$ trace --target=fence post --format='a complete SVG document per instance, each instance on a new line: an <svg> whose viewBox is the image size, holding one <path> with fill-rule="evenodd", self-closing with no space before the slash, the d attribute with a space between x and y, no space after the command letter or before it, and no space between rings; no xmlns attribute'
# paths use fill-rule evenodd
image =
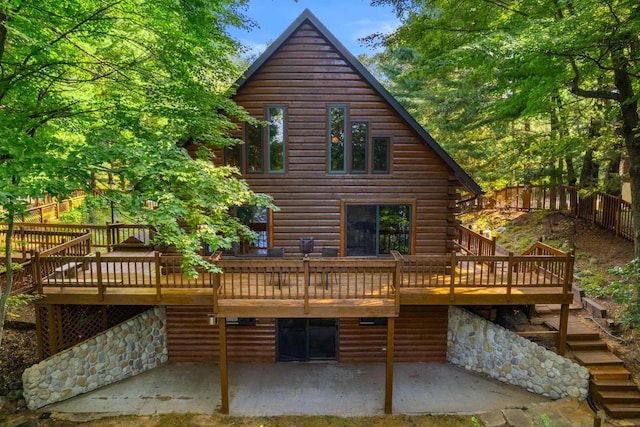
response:
<svg viewBox="0 0 640 427"><path fill-rule="evenodd" d="M615 217L615 236L618 237L620 236L621 228L621 218L622 208L621 210L622 202L622 196L620 195L616 198Z"/></svg>

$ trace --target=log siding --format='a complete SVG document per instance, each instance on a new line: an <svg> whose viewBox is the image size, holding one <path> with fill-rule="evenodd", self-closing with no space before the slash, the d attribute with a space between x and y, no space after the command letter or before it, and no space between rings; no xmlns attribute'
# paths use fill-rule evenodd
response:
<svg viewBox="0 0 640 427"><path fill-rule="evenodd" d="M454 173L441 158L413 129L337 48L313 25L307 20L240 86L234 100L257 119L266 120L266 105L286 105L286 174L251 173L244 176L254 191L271 194L280 210L273 214L272 245L285 248L287 254L298 254L300 237L314 236L317 251L324 246L335 247L341 245L341 205L345 202L356 202L360 200L375 200L378 204L415 201L415 212L413 253L441 254L450 251L452 237L447 234L453 212L450 201L461 181L449 179ZM356 121L368 123L368 165L366 173L329 173L328 138L328 106L343 105L347 107L347 145L350 141L349 123ZM372 142L375 137L390 138L389 173L373 173L371 165ZM242 139L244 132L242 125L235 136Z"/></svg>

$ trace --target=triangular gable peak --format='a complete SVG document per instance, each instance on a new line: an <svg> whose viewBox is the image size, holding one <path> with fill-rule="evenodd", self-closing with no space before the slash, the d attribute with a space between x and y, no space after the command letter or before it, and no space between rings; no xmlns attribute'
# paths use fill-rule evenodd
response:
<svg viewBox="0 0 640 427"><path fill-rule="evenodd" d="M342 58L345 62L359 74L417 134L442 160L454 173L467 190L478 195L484 193L480 187L449 155L433 138L377 80L348 50L307 8L303 13L282 33L248 69L243 76L236 83L238 93L268 61L295 34L299 31L316 30Z"/></svg>

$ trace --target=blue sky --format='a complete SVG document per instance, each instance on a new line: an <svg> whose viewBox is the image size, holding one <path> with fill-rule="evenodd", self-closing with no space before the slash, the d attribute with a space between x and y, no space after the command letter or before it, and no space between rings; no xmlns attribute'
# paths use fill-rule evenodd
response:
<svg viewBox="0 0 640 427"><path fill-rule="evenodd" d="M264 51L268 43L273 41L307 8L325 25L350 52L356 56L362 53L373 54L374 50L360 45L357 39L376 32L389 32L398 26L398 21L390 7L370 7L370 0L297 0L250 0L248 9L245 13L258 23L259 27L248 32L235 29L231 30L231 35L250 49L251 53L260 53Z"/></svg>

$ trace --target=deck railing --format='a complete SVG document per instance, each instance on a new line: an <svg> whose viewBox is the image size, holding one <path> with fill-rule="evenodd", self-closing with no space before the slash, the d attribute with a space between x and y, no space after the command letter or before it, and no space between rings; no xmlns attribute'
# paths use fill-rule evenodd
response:
<svg viewBox="0 0 640 427"><path fill-rule="evenodd" d="M220 298L241 299L267 298L272 299L345 299L394 298L397 263L393 259L355 258L313 258L285 259L254 259L220 260L215 263L225 272L220 275Z"/></svg>
<svg viewBox="0 0 640 427"><path fill-rule="evenodd" d="M453 293L456 287L495 287L502 286L507 288L508 293L513 286L532 287L562 287L567 292L572 280L573 262L573 255L551 248L555 253L543 253L548 246L541 244L531 248L530 253L517 256L511 253L507 256L460 256L454 252L450 255L417 255L411 256L394 253L395 256L403 261L400 288L450 287Z"/></svg>
<svg viewBox="0 0 640 427"><path fill-rule="evenodd" d="M114 256L97 253L91 256L36 256L38 291L43 294L45 287L74 288L93 288L101 300L112 288L124 293L128 289L136 289L157 296L157 301L161 301L163 292L172 289L192 289L194 293L211 288L215 307L221 300L304 300L307 305L309 300L385 299L398 301L397 290L445 287L454 295L457 288L505 288L508 295L514 287L557 287L567 294L571 281L573 256L540 244L532 247L528 254L501 256L467 256L454 253L447 255L404 255L394 252L392 258L254 258L218 259L214 261L224 272L216 274L201 271L197 279L189 279L181 273L181 258L177 256L161 256L156 252L151 256Z"/></svg>
<svg viewBox="0 0 640 427"><path fill-rule="evenodd" d="M141 225L116 223L104 225L86 224L30 223L27 222L15 223L14 241L20 242L20 237L17 230L28 230L30 234L35 235L39 233L43 235L51 234L68 235L64 233L72 233L76 236L83 234L88 231L91 233L92 245L95 248L101 248L110 249L118 245L122 247L129 246L137 247L144 246L149 246L154 235L154 231L151 226ZM0 224L0 233L4 233L6 229L6 224ZM37 250L50 249L46 247ZM57 241L51 240L53 245ZM136 241L131 243L132 238Z"/></svg>
<svg viewBox="0 0 640 427"><path fill-rule="evenodd" d="M493 256L496 252L496 239L485 237L484 235L477 233L470 229L462 225L458 225L459 236L458 239L458 247L466 253L472 255Z"/></svg>
<svg viewBox="0 0 640 427"><path fill-rule="evenodd" d="M526 211L535 210L555 210L572 217L581 218L613 232L617 235L632 241L634 233L632 218L632 205L621 197L599 192L582 196L579 188L572 186L559 186L550 188L546 186L518 186L507 187L501 190L494 191L492 194L475 199L461 205L463 209L470 210L476 207L481 209L487 208L513 209Z"/></svg>
<svg viewBox="0 0 640 427"><path fill-rule="evenodd" d="M181 256L160 256L157 251L153 257L133 256L115 257L103 255L99 252L89 256L41 256L37 253L35 257L37 272L37 288L39 293L44 293L44 287L85 288L95 288L100 298L110 289L148 289L155 292L159 302L161 299L162 289L214 288L214 275L201 270L197 279L188 279L181 271Z"/></svg>
<svg viewBox="0 0 640 427"><path fill-rule="evenodd" d="M42 251L49 250L69 241L86 234L86 230L79 229L70 231L62 230L39 230L33 229L30 225L18 224L14 228L11 251L12 249L12 254L19 255L22 260L28 259L30 251ZM0 239L5 240L7 231L6 226L2 225L0 228Z"/></svg>

